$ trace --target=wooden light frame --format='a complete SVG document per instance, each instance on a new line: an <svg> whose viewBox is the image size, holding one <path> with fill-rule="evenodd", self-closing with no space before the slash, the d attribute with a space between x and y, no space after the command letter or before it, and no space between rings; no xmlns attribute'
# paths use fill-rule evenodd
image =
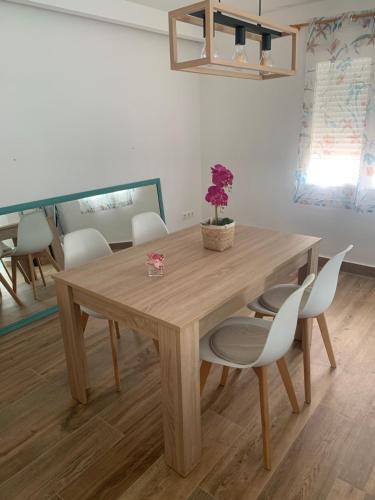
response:
<svg viewBox="0 0 375 500"><path fill-rule="evenodd" d="M295 75L297 70L298 29L290 26L278 24L265 18L239 10L231 6L220 3L216 0L203 0L203 1L178 9L169 12L169 33L171 69L196 73L230 77L260 80L265 80ZM280 37L292 37L291 63L290 68L286 69L239 62L227 59L213 57L213 46L214 32L222 32L234 36L235 32L234 28L216 23L214 28L214 12L221 12L239 20L239 24L244 21L280 32ZM177 39L177 21L203 27L203 23L205 22L206 44L207 57L178 62ZM259 44L259 51L261 52L262 35L246 31L246 38ZM192 15L201 11L205 11L205 20Z"/></svg>

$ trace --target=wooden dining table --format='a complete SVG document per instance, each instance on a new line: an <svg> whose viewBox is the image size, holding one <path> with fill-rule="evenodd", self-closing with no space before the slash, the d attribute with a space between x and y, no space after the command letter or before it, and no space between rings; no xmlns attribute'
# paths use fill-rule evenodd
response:
<svg viewBox="0 0 375 500"><path fill-rule="evenodd" d="M88 307L134 330L159 341L165 459L168 465L184 477L199 463L201 455L201 424L199 366L199 339L229 316L234 314L269 287L297 272L300 279L317 269L320 238L280 232L237 224L234 246L223 252L216 252L203 248L200 226L197 225L171 234L159 240L121 251L79 267L55 275L57 294L70 388L73 398L82 403L88 403L89 384L83 334L80 318L80 305ZM161 277L149 277L145 269L146 254L152 250L165 254L165 275Z"/></svg>

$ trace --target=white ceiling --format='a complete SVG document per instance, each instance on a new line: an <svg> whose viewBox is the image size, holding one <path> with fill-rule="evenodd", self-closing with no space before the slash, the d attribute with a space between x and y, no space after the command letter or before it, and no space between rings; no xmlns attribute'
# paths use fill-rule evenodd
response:
<svg viewBox="0 0 375 500"><path fill-rule="evenodd" d="M130 0L136 3L146 5L155 8L168 11L182 6L191 4L198 0ZM314 3L318 0L262 0L262 11L267 12L285 7L299 6L303 4ZM258 12L258 0L222 0L227 3L236 7L245 9L252 12Z"/></svg>

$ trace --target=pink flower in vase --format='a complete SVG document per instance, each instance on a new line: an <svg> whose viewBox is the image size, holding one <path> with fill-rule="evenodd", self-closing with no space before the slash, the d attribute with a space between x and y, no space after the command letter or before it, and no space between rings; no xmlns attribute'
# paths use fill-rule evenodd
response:
<svg viewBox="0 0 375 500"><path fill-rule="evenodd" d="M220 187L216 185L213 185L208 188L208 191L205 197L205 200L210 203L214 206L218 207L221 206L227 206L228 202L228 196L223 187Z"/></svg>
<svg viewBox="0 0 375 500"><path fill-rule="evenodd" d="M147 258L146 265L148 265L153 267L158 270L162 270L164 267L164 255L155 252L151 252L147 254Z"/></svg>
<svg viewBox="0 0 375 500"><path fill-rule="evenodd" d="M211 168L212 176L212 180L213 184L219 187L223 188L232 186L233 182L233 175L231 171L224 166L220 164L216 164L215 166Z"/></svg>
<svg viewBox="0 0 375 500"><path fill-rule="evenodd" d="M219 208L222 209L228 205L228 193L231 189L234 176L230 170L221 164L217 164L211 168L212 180L213 185L210 186L205 196L205 200L209 203L214 206L215 212L214 218L210 220L210 223L216 225L226 225L230 219L227 218L219 219Z"/></svg>

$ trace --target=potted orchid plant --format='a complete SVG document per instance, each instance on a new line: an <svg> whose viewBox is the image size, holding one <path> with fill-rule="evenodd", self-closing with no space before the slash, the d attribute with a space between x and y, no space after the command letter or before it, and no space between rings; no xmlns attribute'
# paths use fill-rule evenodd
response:
<svg viewBox="0 0 375 500"><path fill-rule="evenodd" d="M213 250L222 251L233 246L235 223L233 220L226 217L220 217L220 214L228 204L228 193L231 189L233 182L233 173L227 168L221 164L217 164L211 168L212 178L212 184L209 188L204 199L214 207L214 216L207 221L201 224L204 247Z"/></svg>

